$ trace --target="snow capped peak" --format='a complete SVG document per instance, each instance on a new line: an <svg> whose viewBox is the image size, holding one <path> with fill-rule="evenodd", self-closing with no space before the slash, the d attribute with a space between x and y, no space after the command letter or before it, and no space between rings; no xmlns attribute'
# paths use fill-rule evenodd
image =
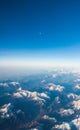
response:
<svg viewBox="0 0 80 130"><path fill-rule="evenodd" d="M78 101L73 101L72 104L74 109L79 110L80 110L80 100L76 100Z"/></svg>
<svg viewBox="0 0 80 130"><path fill-rule="evenodd" d="M10 103L3 105L1 109L0 108L1 117L4 118L8 118L14 114L11 112L11 111L13 107L11 103Z"/></svg>
<svg viewBox="0 0 80 130"><path fill-rule="evenodd" d="M10 82L10 84L12 84L14 86L19 85L19 82Z"/></svg>
<svg viewBox="0 0 80 130"><path fill-rule="evenodd" d="M8 84L6 83L0 83L0 86L4 87L8 87Z"/></svg>
<svg viewBox="0 0 80 130"><path fill-rule="evenodd" d="M69 116L75 113L74 112L72 109L62 109L64 108L60 109L60 112L58 112L62 115L60 116Z"/></svg>
<svg viewBox="0 0 80 130"><path fill-rule="evenodd" d="M79 118L72 120L72 123L76 126L77 130L79 130L80 128L80 118Z"/></svg>
<svg viewBox="0 0 80 130"><path fill-rule="evenodd" d="M14 92L13 97L19 98L23 98L24 97L29 99L32 100L38 101L43 103L44 101L45 103L45 99L50 97L48 95L44 93L40 93L36 92L37 91L32 92L25 90L20 89L15 93Z"/></svg>
<svg viewBox="0 0 80 130"><path fill-rule="evenodd" d="M63 121L63 123L59 125L54 125L56 126L51 129L53 130L71 130L71 128L69 124L68 123L64 123Z"/></svg>
<svg viewBox="0 0 80 130"><path fill-rule="evenodd" d="M75 90L80 90L80 84L76 84L74 87Z"/></svg>
<svg viewBox="0 0 80 130"><path fill-rule="evenodd" d="M49 91L53 91L56 90L54 91L62 92L64 89L64 87L60 85L56 85L52 83L50 83L47 85L47 89L51 90Z"/></svg>
<svg viewBox="0 0 80 130"><path fill-rule="evenodd" d="M42 119L51 121L56 122L58 121L53 117L49 117L48 115L44 115L42 118Z"/></svg>
<svg viewBox="0 0 80 130"><path fill-rule="evenodd" d="M80 96L73 93L69 93L67 96L69 99L76 100L80 99Z"/></svg>

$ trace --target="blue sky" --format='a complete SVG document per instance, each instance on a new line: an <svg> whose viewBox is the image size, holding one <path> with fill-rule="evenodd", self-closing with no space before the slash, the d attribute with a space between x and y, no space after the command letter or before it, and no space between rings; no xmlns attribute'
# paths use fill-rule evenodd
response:
<svg viewBox="0 0 80 130"><path fill-rule="evenodd" d="M48 60L53 61L59 60L68 62L69 61L74 63L76 62L80 62L79 55L80 57L79 47L80 49L80 1L78 0L0 0L0 58L4 60L5 59L11 59L13 58L31 60L33 59L38 60L40 59L48 61Z"/></svg>

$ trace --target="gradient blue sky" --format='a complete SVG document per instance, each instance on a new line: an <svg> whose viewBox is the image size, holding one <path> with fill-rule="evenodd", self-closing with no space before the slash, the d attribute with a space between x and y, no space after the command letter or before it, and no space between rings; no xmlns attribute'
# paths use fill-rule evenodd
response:
<svg viewBox="0 0 80 130"><path fill-rule="evenodd" d="M66 62L64 61L69 61L74 63L76 62L80 62L80 57L79 59L80 53L79 49L80 47L80 1L78 0L0 0L0 58L3 59L11 59L16 57L18 59L22 58L23 60L24 56L26 60L33 59L37 59L41 61L41 59L51 60L54 61L59 60Z"/></svg>

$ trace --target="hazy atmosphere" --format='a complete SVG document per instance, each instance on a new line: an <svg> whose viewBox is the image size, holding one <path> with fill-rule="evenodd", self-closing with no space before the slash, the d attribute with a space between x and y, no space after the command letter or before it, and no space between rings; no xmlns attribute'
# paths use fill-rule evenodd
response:
<svg viewBox="0 0 80 130"><path fill-rule="evenodd" d="M1 0L0 3L0 18L1 16L0 25L0 64L7 65L12 65L10 64L16 65L16 61L20 63L18 65L25 64L25 61L28 65L30 63L28 62L35 64L35 66L40 64L42 65L46 63L47 64L55 66L55 65L62 66L79 66L80 64L80 57L79 59L80 51L79 52L80 44L80 14L79 16L80 10L80 4L79 0L59 0L33 0L5 0Z"/></svg>

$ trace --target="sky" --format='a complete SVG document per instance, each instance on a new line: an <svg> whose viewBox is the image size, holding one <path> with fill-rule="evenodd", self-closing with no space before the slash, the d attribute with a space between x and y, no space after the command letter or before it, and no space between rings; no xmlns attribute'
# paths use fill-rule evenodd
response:
<svg viewBox="0 0 80 130"><path fill-rule="evenodd" d="M25 64L32 65L34 64L41 65L41 64L45 66L46 64L59 65L80 65L80 36L80 1L78 0L0 0L0 65L16 65Z"/></svg>

